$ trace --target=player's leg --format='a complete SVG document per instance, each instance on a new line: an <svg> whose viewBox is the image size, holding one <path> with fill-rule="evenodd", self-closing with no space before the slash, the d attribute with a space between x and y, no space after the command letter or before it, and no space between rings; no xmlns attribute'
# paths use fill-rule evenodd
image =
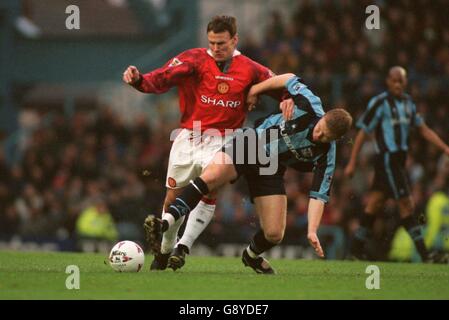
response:
<svg viewBox="0 0 449 320"><path fill-rule="evenodd" d="M242 260L245 265L250 267L258 273L272 274L275 273L266 259L259 256L273 247L282 241L284 234L286 223L286 214L287 202L283 176L286 168L283 166L279 166L277 172L271 175L262 175L258 165L246 165L242 171L247 181L251 199L255 205L256 212L259 218L261 228L253 237L249 246L242 252Z"/></svg>
<svg viewBox="0 0 449 320"><path fill-rule="evenodd" d="M401 223L409 234L413 241L422 261L435 260L435 257L430 257L425 245L423 237L422 229L415 214L415 205L410 193L410 187L407 173L405 170L405 166L406 154L403 152L399 152L391 155L387 163L391 167L389 179L391 187L395 195L395 198L398 204ZM428 261L431 262L439 262L437 261Z"/></svg>
<svg viewBox="0 0 449 320"><path fill-rule="evenodd" d="M168 265L168 260L172 251L175 246L177 239L177 235L180 228L185 218L181 218L163 234L161 244L160 252L155 254L155 256L150 268L150 270L165 270ZM164 207L162 215L162 219L164 217L165 213L168 208L169 204L173 202L180 193L182 192L183 188L177 189L172 189L168 188L166 194L164 202ZM149 241L149 239L146 240Z"/></svg>
<svg viewBox="0 0 449 320"><path fill-rule="evenodd" d="M383 210L385 204L386 198L384 192L378 191L371 191L368 197L368 201L365 210L362 214L360 218L360 222L359 226L355 232L354 236L351 242L351 253L355 258L363 260L367 258L364 249L366 244L370 237L377 214Z"/></svg>
<svg viewBox="0 0 449 320"><path fill-rule="evenodd" d="M209 224L213 217L216 206L216 192L210 192L207 196L203 197L197 206L190 212L183 235L176 245L168 260L168 266L174 270L176 270L184 266L185 262L185 256L190 253L191 248L196 240Z"/></svg>
<svg viewBox="0 0 449 320"><path fill-rule="evenodd" d="M270 274L274 274L275 272L266 259L260 256L263 253L269 250L281 242L284 235L286 224L287 199L285 195L279 194L281 195L272 195L262 196L254 198L256 212L259 217L261 228L253 237L248 247L243 251L242 260L245 265L250 267L258 273Z"/></svg>
<svg viewBox="0 0 449 320"><path fill-rule="evenodd" d="M420 225L416 216L414 213L415 211L415 205L413 200L410 195L406 197L400 198L397 202L398 204L401 223L406 230L409 234L412 239L419 254L423 262L428 261L429 255L424 242L423 234L421 225Z"/></svg>
<svg viewBox="0 0 449 320"><path fill-rule="evenodd" d="M193 245L196 240L209 224L213 217L216 206L216 192L212 192L201 199L198 205L190 212L182 238L178 242L169 259L169 266L174 270L182 267L185 263L185 257L190 251ZM198 161L201 162L203 170L209 165L213 159L215 154L222 149L225 142L229 141L232 137L229 136L225 137L217 135L213 136L205 136L202 146L198 153Z"/></svg>
<svg viewBox="0 0 449 320"><path fill-rule="evenodd" d="M270 245L272 247L280 243L283 239L286 225L286 217L287 199L286 195L271 195L254 198L256 213L258 215L262 231L265 239ZM263 252L269 250L267 249L262 251Z"/></svg>
<svg viewBox="0 0 449 320"><path fill-rule="evenodd" d="M350 252L353 258L364 260L368 258L365 250L365 246L370 237L377 214L383 210L386 201L389 197L393 198L396 197L396 190L395 185L392 184L393 180L392 173L392 165L390 160L390 154L387 153L376 157L374 169L375 169L375 173L373 182L366 206L360 217L360 223L351 240Z"/></svg>
<svg viewBox="0 0 449 320"><path fill-rule="evenodd" d="M190 139L191 135L191 130L183 129L179 133L173 143L170 153L167 172L166 185L167 189L163 207L162 217L164 217L168 207L182 191L184 187L188 184L192 176L196 176L195 171L195 166L193 156L195 150L195 146ZM176 244L178 231L183 222L184 218L180 219L163 235L162 240L158 239L151 239L152 235L150 226L153 215L151 215L145 220L144 225L147 241L152 244L150 249L154 252L155 257L151 266L150 270L164 270L167 266L169 256Z"/></svg>
<svg viewBox="0 0 449 320"><path fill-rule="evenodd" d="M227 183L237 178L237 171L232 163L232 159L225 153L219 151L214 158L214 160L205 170L201 176L194 179L183 191L168 208L166 214L162 220L155 217L148 217L148 233L151 235L150 240L150 246L153 251L157 249L157 240L161 234L167 231L175 222L189 213L200 201L204 196L217 189Z"/></svg>
<svg viewBox="0 0 449 320"><path fill-rule="evenodd" d="M170 254L176 243L178 231L184 220L185 219L180 219L164 233L161 245L161 254ZM167 189L167 193L164 202L164 212L161 218L163 218L168 209L170 204L175 201L176 197L180 195L185 188L180 188L178 189Z"/></svg>

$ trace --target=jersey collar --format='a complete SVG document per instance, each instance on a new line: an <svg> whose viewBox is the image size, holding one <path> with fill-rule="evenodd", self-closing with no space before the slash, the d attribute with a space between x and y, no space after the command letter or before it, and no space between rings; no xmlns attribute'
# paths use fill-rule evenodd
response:
<svg viewBox="0 0 449 320"><path fill-rule="evenodd" d="M388 96L396 100L402 100L406 99L406 95L407 94L403 93L398 97L399 96L394 96L391 92L387 90L387 92L386 90Z"/></svg>
<svg viewBox="0 0 449 320"><path fill-rule="evenodd" d="M233 56L231 57L239 56L237 55L241 55L241 52L236 49L235 49L233 53ZM210 49L207 49L208 56L209 54L212 58L213 57L212 52Z"/></svg>

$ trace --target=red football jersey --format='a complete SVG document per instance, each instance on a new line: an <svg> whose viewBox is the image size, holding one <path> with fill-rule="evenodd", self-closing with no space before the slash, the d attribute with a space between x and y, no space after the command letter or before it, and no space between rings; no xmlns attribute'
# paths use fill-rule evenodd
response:
<svg viewBox="0 0 449 320"><path fill-rule="evenodd" d="M223 133L225 129L236 129L242 126L246 117L247 107L245 106L246 96L251 86L265 80L274 75L270 70L236 51L228 68L224 73L220 70L215 61L206 48L197 48L185 51L169 61L163 67L143 75L140 82L135 85L138 90L147 93L164 93L174 86L178 86L182 128L193 129L193 121L201 121L201 130L216 129Z"/></svg>

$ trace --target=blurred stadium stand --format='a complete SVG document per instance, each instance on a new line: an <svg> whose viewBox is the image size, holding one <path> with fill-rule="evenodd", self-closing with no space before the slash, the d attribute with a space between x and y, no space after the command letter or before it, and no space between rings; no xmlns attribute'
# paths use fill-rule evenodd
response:
<svg viewBox="0 0 449 320"><path fill-rule="evenodd" d="M142 70L151 70L184 49L205 44L205 24L214 14L234 14L238 19L241 52L279 72L296 72L321 96L325 106L344 105L357 119L370 97L382 91L385 74L391 65L401 64L409 71L409 89L426 121L445 141L449 141L449 131L447 127L449 74L449 28L447 23L449 0L376 2L381 8L381 30L367 31L364 26L365 8L374 1L257 1L169 1L134 0L24 1L20 7L17 1L0 1L0 39L2 47L0 65L0 127L4 129L0 159L0 244L16 248L44 243L46 249L77 250L76 221L81 212L100 196L105 197L109 213L114 218L120 238L142 240L140 225L147 213L160 211L169 149L169 135L178 123L176 92L162 96L142 95L120 83L121 74L127 65L135 64ZM371 161L374 150L372 144L365 144L356 176L350 181L343 179L343 169L349 157L354 130L345 141L340 142L331 203L326 208L321 236L329 258L345 258L348 241L357 224L372 177ZM197 254L236 254L256 229L256 217L246 195L245 184L241 182L235 186L226 188L220 198L215 218L192 251ZM427 202L438 190L447 196L449 189L449 165L437 149L414 135L407 165L419 214L425 219ZM287 171L286 187L289 198L287 230L283 246L272 250L271 256L312 257L305 238L307 219L307 196L311 176ZM396 209L389 203L384 214L375 223L375 240L370 245L372 258L388 260L392 242L399 247L408 246L395 234L398 224ZM65 6L77 3L81 7L81 29L79 33L64 30ZM431 215L447 217L449 210L445 206L432 206ZM248 121L273 110L274 106L267 102ZM413 247L407 256L394 257L397 247L392 250L391 259L414 260ZM447 239L447 225L439 224L438 239ZM31 36L18 29L17 22L22 15L30 20L22 26Z"/></svg>

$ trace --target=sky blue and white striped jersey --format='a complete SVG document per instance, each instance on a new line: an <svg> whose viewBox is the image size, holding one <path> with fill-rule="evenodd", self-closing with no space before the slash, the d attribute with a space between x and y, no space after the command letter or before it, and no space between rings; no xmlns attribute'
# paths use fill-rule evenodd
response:
<svg viewBox="0 0 449 320"><path fill-rule="evenodd" d="M336 142L324 143L320 143L312 141L313 130L316 124L325 113L322 106L320 98L313 94L311 90L304 84L300 82L300 78L295 76L287 81L286 86L295 103L294 114L292 120L285 121L281 113L272 114L265 118L256 122L256 131L259 135L267 129L277 129L279 133L278 138L265 146L268 155L273 148L273 144L277 144L277 152L279 161L281 165L288 166L303 172L314 171L313 185L309 196L327 202L329 199L331 183L335 168L336 148Z"/></svg>
<svg viewBox="0 0 449 320"><path fill-rule="evenodd" d="M386 91L372 98L369 102L367 109L357 123L357 127L363 130L367 133L375 133L376 146L379 153L404 151L408 151L410 131L411 127L417 127L423 124L423 118L417 113L416 106L409 95L404 94L399 98L395 97Z"/></svg>

